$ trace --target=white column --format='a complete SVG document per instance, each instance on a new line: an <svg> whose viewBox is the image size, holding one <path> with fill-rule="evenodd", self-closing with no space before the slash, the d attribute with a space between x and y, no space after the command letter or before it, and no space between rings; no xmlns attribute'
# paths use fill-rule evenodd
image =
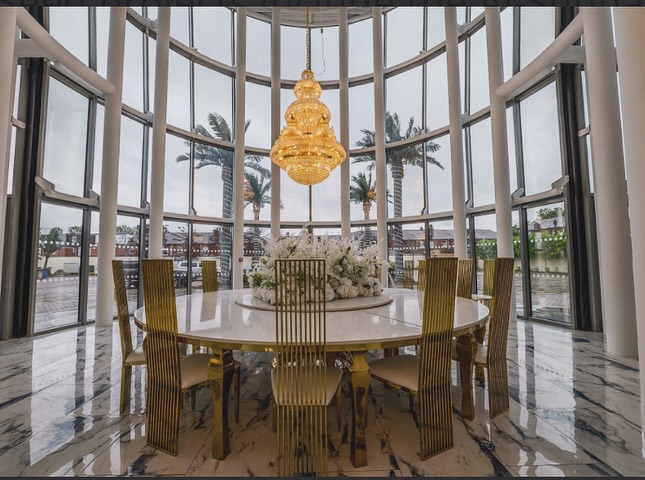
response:
<svg viewBox="0 0 645 480"><path fill-rule="evenodd" d="M349 107L348 62L348 31L347 8L339 8L339 72L340 126L340 141L347 153L347 158L340 166L340 173L341 193L340 197L341 205L341 232L342 238L350 238L350 200L349 196L350 184L349 134Z"/></svg>
<svg viewBox="0 0 645 480"><path fill-rule="evenodd" d="M272 12L271 41L271 136L273 144L279 136L280 132L280 120L281 116L280 107L280 97L281 93L280 84L281 53L280 36L280 7L273 7ZM271 162L271 237L275 239L280 236L280 185L280 175L281 170L275 163Z"/></svg>
<svg viewBox="0 0 645 480"><path fill-rule="evenodd" d="M598 248L604 330L609 354L632 358L636 358L638 354L632 261L632 251L623 148L616 67L616 54L613 44L612 20L609 8L581 7L581 12L584 26L586 59L585 63L591 130L591 141L594 177Z"/></svg>
<svg viewBox="0 0 645 480"><path fill-rule="evenodd" d="M240 7L237 11L237 34L235 96L235 138L234 142L235 148L234 183L233 190L234 197L233 214L234 223L233 228L233 253L232 258L233 288L238 289L243 287L242 268L244 237L243 239L244 221L244 201L243 196L244 182L245 110L246 51L246 7Z"/></svg>
<svg viewBox="0 0 645 480"><path fill-rule="evenodd" d="M114 93L106 94L105 101L100 201L99 232L99 251L97 263L97 285L95 322L97 327L111 327L113 322L114 288L111 263L115 255L117 212L118 175L119 169L123 72L126 18L127 7L110 7L107 79L115 88Z"/></svg>
<svg viewBox="0 0 645 480"><path fill-rule="evenodd" d="M169 7L158 7L158 19L156 53L155 77L154 114L153 121L152 138L151 179L149 245L149 259L162 258L163 238L164 183L165 174L166 130L168 83L169 43L170 35L170 18L171 12Z"/></svg>
<svg viewBox="0 0 645 480"><path fill-rule="evenodd" d="M485 17L488 59L489 86L493 156L495 198L496 210L497 242L498 257L513 257L511 201L510 190L509 164L505 99L495 94L495 90L503 83L503 65L501 35L500 12L499 7L485 7Z"/></svg>
<svg viewBox="0 0 645 480"><path fill-rule="evenodd" d="M450 141L451 157L454 245L455 256L463 259L467 258L466 222L464 169L462 137L462 120L461 115L462 109L461 100L457 24L456 7L445 7L446 56L447 68Z"/></svg>
<svg viewBox="0 0 645 480"><path fill-rule="evenodd" d="M381 282L384 286L388 286L388 243L387 220L387 187L385 143L385 111L383 52L382 9L378 7L372 8L373 36L374 78L375 135L375 157L377 220L378 254L383 266L381 270Z"/></svg>
<svg viewBox="0 0 645 480"><path fill-rule="evenodd" d="M4 7L0 16L0 54L0 224L3 232L6 218L8 172L10 161L11 118L13 109L15 64L14 48L16 36L16 25L17 9L23 7ZM0 237L0 271L2 273L4 245L4 232ZM2 286L0 277L0 292Z"/></svg>
<svg viewBox="0 0 645 480"><path fill-rule="evenodd" d="M645 190L642 183L645 178L645 163L642 156L645 151L645 139L642 129L645 124L645 96L642 89L645 84L645 64L643 60L643 45L645 45L645 9L641 8L614 7L614 19L616 27L616 50L620 82L626 169L629 198L629 211L631 222L631 235L633 258L634 291L639 293L635 297L635 313L637 325L638 350L640 377L641 398L645 398L645 294L645 249ZM641 402L641 425L645 424L645 402Z"/></svg>

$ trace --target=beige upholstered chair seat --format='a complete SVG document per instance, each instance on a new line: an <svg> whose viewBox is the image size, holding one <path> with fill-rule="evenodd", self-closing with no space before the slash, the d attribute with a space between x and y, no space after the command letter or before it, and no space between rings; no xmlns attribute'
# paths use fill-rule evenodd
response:
<svg viewBox="0 0 645 480"><path fill-rule="evenodd" d="M186 389L198 384L208 381L208 366L211 356L210 354L202 353L194 353L186 356L180 359L181 377L181 388Z"/></svg>
<svg viewBox="0 0 645 480"><path fill-rule="evenodd" d="M274 398L277 405L287 405L289 399L295 399L299 405L323 405L311 396L307 397L307 390L302 388L307 378L311 378L313 369L318 367L276 367L271 372L271 379ZM324 406L328 405L338 390L342 376L342 370L335 367L325 366L325 401ZM286 387L279 386L277 370L281 370L282 375L286 376L290 376L289 381ZM293 373L287 371L287 369L293 369Z"/></svg>
<svg viewBox="0 0 645 480"><path fill-rule="evenodd" d="M371 375L387 382L394 383L409 391L418 392L418 382L420 363L420 358L413 355L395 355L397 356L386 357L369 363Z"/></svg>
<svg viewBox="0 0 645 480"><path fill-rule="evenodd" d="M129 353L125 360L126 363L133 365L140 365L145 364L146 359L145 358L145 354L142 346L138 346Z"/></svg>
<svg viewBox="0 0 645 480"><path fill-rule="evenodd" d="M485 365L487 357L488 351L487 345L481 344L477 344L477 348L473 362L475 364L480 364ZM452 356L453 360L458 360L458 357L456 347L456 340L453 340L452 345Z"/></svg>

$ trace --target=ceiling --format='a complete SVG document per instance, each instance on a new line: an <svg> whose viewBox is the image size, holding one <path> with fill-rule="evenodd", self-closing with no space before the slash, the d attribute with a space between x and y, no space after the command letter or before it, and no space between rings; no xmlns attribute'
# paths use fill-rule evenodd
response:
<svg viewBox="0 0 645 480"><path fill-rule="evenodd" d="M320 27L337 26L339 23L339 8L325 7L308 7L309 12L311 27ZM281 25L289 26L306 27L306 7L280 7ZM371 17L372 13L372 7L344 7L347 11L348 19L348 24ZM277 7L247 7L247 15L260 20L271 22L272 13ZM390 10L395 7L385 7L383 11Z"/></svg>

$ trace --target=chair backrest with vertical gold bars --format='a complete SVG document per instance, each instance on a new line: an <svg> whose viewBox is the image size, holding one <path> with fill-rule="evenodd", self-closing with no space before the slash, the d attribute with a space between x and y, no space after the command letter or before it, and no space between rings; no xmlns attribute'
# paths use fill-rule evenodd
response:
<svg viewBox="0 0 645 480"><path fill-rule="evenodd" d="M426 279L426 260L424 259L420 259L418 265L418 275L417 290L422 291L425 289Z"/></svg>
<svg viewBox="0 0 645 480"><path fill-rule="evenodd" d="M472 295L473 277L473 259L459 259L457 283L457 297L466 298L470 299Z"/></svg>
<svg viewBox="0 0 645 480"><path fill-rule="evenodd" d="M326 272L324 259L299 259L295 260L277 260L275 265L276 279L276 354L277 364L275 368L274 397L277 407L278 476L327 476L327 431L326 340L326 313L325 294Z"/></svg>
<svg viewBox="0 0 645 480"><path fill-rule="evenodd" d="M493 293L494 283L494 277L495 259L487 259L482 263L484 263L483 270L483 284L482 293L492 297ZM482 303L490 309L491 304L491 300L482 300Z"/></svg>
<svg viewBox="0 0 645 480"><path fill-rule="evenodd" d="M147 334L146 351L148 362L148 378L146 414L147 444L155 447L169 454L176 455L178 451L178 442L181 401L182 397L180 363L177 336L176 304L174 286L174 268L172 260L167 259L152 260L142 260L142 273Z"/></svg>
<svg viewBox="0 0 645 480"><path fill-rule="evenodd" d="M495 259L493 264L491 301L487 355L488 393L489 397L490 417L494 418L509 409L508 379L507 368L507 341L512 302L514 258L500 257Z"/></svg>
<svg viewBox="0 0 645 480"><path fill-rule="evenodd" d="M404 283L403 288L414 289L414 260L404 260Z"/></svg>
<svg viewBox="0 0 645 480"><path fill-rule="evenodd" d="M202 288L203 292L213 292L218 291L218 283L217 260L202 260L201 264L202 266Z"/></svg>
<svg viewBox="0 0 645 480"><path fill-rule="evenodd" d="M453 447L451 360L451 350L453 331L458 259L454 257L438 257L426 259L426 287L423 293L423 307L422 336L419 347L421 360L419 372L419 408L421 457L425 459Z"/></svg>
<svg viewBox="0 0 645 480"><path fill-rule="evenodd" d="M120 337L122 357L122 365L120 395L120 414L124 413L129 405L131 396L132 368L135 365L146 365L145 354L143 354L141 347L134 348L133 345L125 278L123 260L112 260L112 266L118 322Z"/></svg>

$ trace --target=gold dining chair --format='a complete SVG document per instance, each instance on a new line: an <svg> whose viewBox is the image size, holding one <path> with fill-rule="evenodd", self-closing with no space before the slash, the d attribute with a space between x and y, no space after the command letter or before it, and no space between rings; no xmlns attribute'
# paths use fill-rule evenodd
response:
<svg viewBox="0 0 645 480"><path fill-rule="evenodd" d="M276 280L276 365L271 374L272 391L275 404L275 416L277 420L278 476L327 475L327 407L339 390L342 377L342 369L327 365L326 336L326 313L325 292L326 272L324 259L298 259L294 260L276 260L275 266Z"/></svg>
<svg viewBox="0 0 645 480"><path fill-rule="evenodd" d="M218 291L218 283L217 260L201 260L202 270L202 288L204 293L206 293ZM240 404L240 387L241 365L239 361L234 361L233 382L234 391L233 392L233 396L235 404L235 422L239 424Z"/></svg>
<svg viewBox="0 0 645 480"><path fill-rule="evenodd" d="M473 283L473 266L474 262L473 259L459 259L457 283L457 297L466 298L470 299L473 295L472 291Z"/></svg>
<svg viewBox="0 0 645 480"><path fill-rule="evenodd" d="M403 288L413 289L414 285L414 260L404 260L404 283Z"/></svg>
<svg viewBox="0 0 645 480"><path fill-rule="evenodd" d="M369 363L371 377L400 390L410 393L410 406L412 410L414 396L418 396L421 458L426 459L453 447L451 364L451 357L458 263L458 259L454 257L426 258L426 289L418 294L423 296L422 311L422 335L418 349L420 355L401 355L383 358Z"/></svg>
<svg viewBox="0 0 645 480"><path fill-rule="evenodd" d="M208 366L211 356L205 353L193 353L180 358L175 292L173 260L167 259L147 259L142 261L142 273L147 334L144 348L147 360L148 376L146 419L147 444L172 455L177 455L179 444L179 429L182 400L185 392L190 392L193 410L195 406L196 386L208 383Z"/></svg>
<svg viewBox="0 0 645 480"><path fill-rule="evenodd" d="M133 346L129 308L128 303L125 279L123 260L112 260L112 267L118 322L120 337L122 360L119 412L123 415L130 402L131 396L132 371L133 367L138 365L143 366L147 365L143 345Z"/></svg>
<svg viewBox="0 0 645 480"><path fill-rule="evenodd" d="M507 358L506 354L509 323L511 308L513 280L514 258L500 257L492 261L489 267L492 285L490 292L492 299L490 300L489 327L488 344L477 344L477 349L473 362L475 366L486 369L487 376L490 418L494 418L509 409L508 377L507 370ZM456 353L456 346L453 345L453 360L458 360Z"/></svg>

